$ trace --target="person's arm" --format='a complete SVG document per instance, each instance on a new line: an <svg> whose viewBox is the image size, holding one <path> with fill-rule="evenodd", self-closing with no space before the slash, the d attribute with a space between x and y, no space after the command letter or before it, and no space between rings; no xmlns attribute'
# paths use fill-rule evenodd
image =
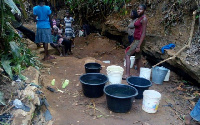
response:
<svg viewBox="0 0 200 125"><path fill-rule="evenodd" d="M51 14L52 12L49 6L47 6L48 9L47 14L49 18L50 26L52 28L53 28L53 24Z"/></svg>
<svg viewBox="0 0 200 125"><path fill-rule="evenodd" d="M36 7L34 7L33 10L33 21L36 22L37 22L37 18Z"/></svg>
<svg viewBox="0 0 200 125"><path fill-rule="evenodd" d="M139 52L140 51L140 47L142 43L143 42L146 35L147 22L147 18L145 17L144 16L142 23L142 33L139 44L138 45L136 49L136 52Z"/></svg>
<svg viewBox="0 0 200 125"><path fill-rule="evenodd" d="M135 27L133 22L131 22L128 26L128 28L132 29L135 28Z"/></svg>
<svg viewBox="0 0 200 125"><path fill-rule="evenodd" d="M51 28L53 28L53 24L52 20L51 15L47 15L49 16L49 20Z"/></svg>
<svg viewBox="0 0 200 125"><path fill-rule="evenodd" d="M33 21L36 22L37 22L37 16L35 15L33 15Z"/></svg>
<svg viewBox="0 0 200 125"><path fill-rule="evenodd" d="M71 26L73 30L74 20L71 16L71 22L72 20L71 25Z"/></svg>

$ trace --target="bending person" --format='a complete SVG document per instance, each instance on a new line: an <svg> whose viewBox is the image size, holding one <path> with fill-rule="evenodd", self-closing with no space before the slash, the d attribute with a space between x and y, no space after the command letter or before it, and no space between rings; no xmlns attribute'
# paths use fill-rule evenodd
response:
<svg viewBox="0 0 200 125"><path fill-rule="evenodd" d="M134 35L133 34L134 38L134 42L130 45L130 49L127 51L125 59L126 59L126 74L123 78L124 81L127 77L131 76L130 75L130 56L132 56L135 52L135 56L137 68L137 75L139 75L140 71L140 67L142 66L142 62L141 57L143 47L145 43L144 39L146 35L147 19L146 15L145 14L146 6L144 5L139 5L138 10L137 8L138 17L134 24L135 28Z"/></svg>

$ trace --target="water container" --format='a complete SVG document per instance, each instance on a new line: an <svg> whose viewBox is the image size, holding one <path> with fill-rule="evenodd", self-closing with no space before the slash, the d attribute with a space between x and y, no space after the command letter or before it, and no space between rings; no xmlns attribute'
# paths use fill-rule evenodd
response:
<svg viewBox="0 0 200 125"><path fill-rule="evenodd" d="M110 71L112 72L107 72L107 74L109 81L110 84L121 84L123 72L117 71Z"/></svg>
<svg viewBox="0 0 200 125"><path fill-rule="evenodd" d="M165 77L164 81L169 81L170 74L170 70L168 70L168 72L166 76Z"/></svg>
<svg viewBox="0 0 200 125"><path fill-rule="evenodd" d="M131 60L130 67L131 68L133 68L133 66L135 62L135 56L130 56L130 62ZM124 60L124 65L126 68L126 60Z"/></svg>
<svg viewBox="0 0 200 125"><path fill-rule="evenodd" d="M168 69L164 67L159 67L157 66L153 68L152 71L152 82L156 84L162 84L168 71Z"/></svg>
<svg viewBox="0 0 200 125"><path fill-rule="evenodd" d="M114 112L119 113L125 113L131 110L131 109L133 102L134 98L138 93L137 89L128 85L120 84L114 84L110 85L106 85L104 88L104 92L106 95L106 97L108 109Z"/></svg>
<svg viewBox="0 0 200 125"><path fill-rule="evenodd" d="M121 66L113 65L109 66L108 66L106 70L108 71L106 72L115 71L119 71L123 72L124 70Z"/></svg>
<svg viewBox="0 0 200 125"><path fill-rule="evenodd" d="M150 80L151 73L151 69L142 67L140 69L140 73L139 77L146 78L144 79Z"/></svg>
<svg viewBox="0 0 200 125"><path fill-rule="evenodd" d="M124 69L122 67L114 65L110 66L108 66L106 70L107 70L107 74L109 81L110 84L121 84L123 73Z"/></svg>
<svg viewBox="0 0 200 125"><path fill-rule="evenodd" d="M143 97L143 93L144 91L150 89L148 88L152 86L152 83L148 80L144 78L131 76L127 78L127 83L132 86L136 88L138 91L138 95L134 98L137 99L142 99Z"/></svg>
<svg viewBox="0 0 200 125"><path fill-rule="evenodd" d="M143 94L143 99L142 108L145 112L150 113L156 113L159 105L159 103L161 99L161 94L158 92L154 90L145 90Z"/></svg>

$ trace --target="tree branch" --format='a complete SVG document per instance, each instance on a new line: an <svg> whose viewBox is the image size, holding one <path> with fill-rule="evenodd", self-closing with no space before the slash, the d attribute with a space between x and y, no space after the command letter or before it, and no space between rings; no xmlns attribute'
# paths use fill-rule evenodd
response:
<svg viewBox="0 0 200 125"><path fill-rule="evenodd" d="M193 14L193 19L191 27L190 36L188 42L188 44L187 44L182 48L175 54L173 56L166 59L160 62L153 66L154 67L159 65L169 60L174 59L185 49L190 47L191 45L192 38L194 30L196 15L196 13L198 12L194 11Z"/></svg>

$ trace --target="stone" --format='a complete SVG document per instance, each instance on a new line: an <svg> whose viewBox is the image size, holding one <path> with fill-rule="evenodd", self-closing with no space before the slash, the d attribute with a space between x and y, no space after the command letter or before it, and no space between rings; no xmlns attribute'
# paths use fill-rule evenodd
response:
<svg viewBox="0 0 200 125"><path fill-rule="evenodd" d="M26 76L28 79L24 82L29 83L36 83L34 84L39 85L39 81L37 80L39 80L40 72L35 68L31 66L26 69L22 71L22 75Z"/></svg>
<svg viewBox="0 0 200 125"><path fill-rule="evenodd" d="M11 114L13 115L13 120L12 118L13 121L11 125L31 125L32 116L35 110L35 106L31 103L30 104L26 106L30 107L30 111L28 112L23 111L25 110L19 109L12 110Z"/></svg>

